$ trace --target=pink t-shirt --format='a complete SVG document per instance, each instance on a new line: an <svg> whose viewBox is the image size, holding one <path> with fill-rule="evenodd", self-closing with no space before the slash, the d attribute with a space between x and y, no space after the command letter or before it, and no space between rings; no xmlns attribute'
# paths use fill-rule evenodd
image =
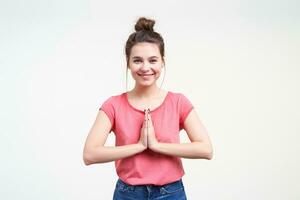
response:
<svg viewBox="0 0 300 200"><path fill-rule="evenodd" d="M120 179L129 184L134 185L149 184L162 185L179 180L184 174L185 174L180 157L171 156L155 152L149 149L147 149L142 152L136 154L119 160L115 160L116 171ZM116 137L115 145L119 146L123 145L134 144L138 142L140 137L140 133L144 118L144 112L132 106L128 100L127 93L125 92L121 94L112 96L105 100L99 109L103 110L109 118L112 125L110 132L114 132ZM177 93L169 91L162 104L151 111L150 112L157 140L163 143L180 143L179 131L183 129L183 124L185 119L192 109L193 107L192 103L181 93Z"/></svg>

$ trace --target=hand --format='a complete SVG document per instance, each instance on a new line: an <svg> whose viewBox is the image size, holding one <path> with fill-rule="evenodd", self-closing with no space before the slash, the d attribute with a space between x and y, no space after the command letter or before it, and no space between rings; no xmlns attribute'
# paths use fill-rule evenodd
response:
<svg viewBox="0 0 300 200"><path fill-rule="evenodd" d="M146 110L144 110L145 113L143 122L142 127L140 133L140 138L138 143L142 145L144 149L147 149L148 145L147 138L147 123L148 125L147 121L148 121L147 119Z"/></svg>
<svg viewBox="0 0 300 200"><path fill-rule="evenodd" d="M151 115L149 113L150 109L148 109L145 114L146 114L147 118L148 126L147 124L148 129L147 136L147 140L148 144L147 145L150 149L154 150L156 146L158 143L157 138L156 140L155 132L152 121Z"/></svg>

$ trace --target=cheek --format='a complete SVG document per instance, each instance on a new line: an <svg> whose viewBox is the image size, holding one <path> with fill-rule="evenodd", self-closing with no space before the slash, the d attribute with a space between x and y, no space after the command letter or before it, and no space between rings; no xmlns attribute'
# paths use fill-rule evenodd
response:
<svg viewBox="0 0 300 200"><path fill-rule="evenodd" d="M155 68L157 69L153 69L156 74L157 75L161 74L162 69L160 68Z"/></svg>
<svg viewBox="0 0 300 200"><path fill-rule="evenodd" d="M136 71L131 71L132 78L133 77L139 77Z"/></svg>
<svg viewBox="0 0 300 200"><path fill-rule="evenodd" d="M135 76L136 76L138 71L139 71L139 67L135 66L131 66L128 70L130 70L131 74Z"/></svg>

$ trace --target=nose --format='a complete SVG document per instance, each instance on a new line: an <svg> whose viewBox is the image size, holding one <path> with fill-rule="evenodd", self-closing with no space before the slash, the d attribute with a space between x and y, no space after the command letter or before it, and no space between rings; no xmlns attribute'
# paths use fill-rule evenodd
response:
<svg viewBox="0 0 300 200"><path fill-rule="evenodd" d="M148 68L147 68L141 67L139 71L142 73L147 73L151 70Z"/></svg>
<svg viewBox="0 0 300 200"><path fill-rule="evenodd" d="M145 63L140 67L140 71L144 73L146 73L150 71L150 68L148 64L146 63Z"/></svg>

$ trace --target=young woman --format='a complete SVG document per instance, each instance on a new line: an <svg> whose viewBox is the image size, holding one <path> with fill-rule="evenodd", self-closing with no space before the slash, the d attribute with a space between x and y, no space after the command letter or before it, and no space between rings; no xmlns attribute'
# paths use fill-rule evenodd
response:
<svg viewBox="0 0 300 200"><path fill-rule="evenodd" d="M125 49L127 61L127 71L130 70L135 83L134 88L121 94L112 96L105 100L99 109L98 114L86 140L83 154L83 158L86 165L115 161L116 171L118 175L113 196L114 200L144 199L179 200L187 199L182 178L185 173L182 165L181 158L200 159L212 159L213 152L211 142L206 129L198 117L193 105L186 96L180 93L163 90L157 86L156 81L160 76L165 63L164 58L164 41L160 34L153 30L155 20L140 17L135 26L136 31L129 36ZM109 133L115 132L116 139L115 146L104 146ZM180 143L179 133L183 128L192 142L188 143Z"/></svg>

